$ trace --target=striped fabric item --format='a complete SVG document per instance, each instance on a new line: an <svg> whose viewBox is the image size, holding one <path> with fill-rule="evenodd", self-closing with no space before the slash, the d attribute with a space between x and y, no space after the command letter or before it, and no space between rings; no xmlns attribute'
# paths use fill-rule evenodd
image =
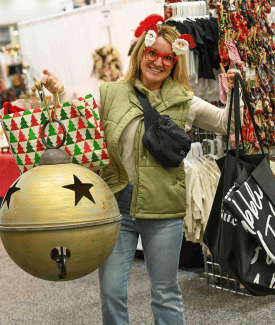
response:
<svg viewBox="0 0 275 325"><path fill-rule="evenodd" d="M237 65L239 69L243 69L244 67L244 62L242 61L241 60L238 50L234 42L230 37L229 39L225 41L225 44L228 50L228 52L230 60L230 65L232 66Z"/></svg>
<svg viewBox="0 0 275 325"><path fill-rule="evenodd" d="M219 82L220 101L224 104L226 104L227 100L228 83L228 81L224 73L220 73L218 76Z"/></svg>

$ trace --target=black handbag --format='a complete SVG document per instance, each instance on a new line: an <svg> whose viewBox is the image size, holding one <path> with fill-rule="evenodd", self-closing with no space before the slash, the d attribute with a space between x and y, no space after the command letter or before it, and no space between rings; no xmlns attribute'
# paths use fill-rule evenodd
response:
<svg viewBox="0 0 275 325"><path fill-rule="evenodd" d="M247 97L245 86L240 76L236 73L235 78L234 94L232 90L230 105L230 111L228 125L227 139L228 141L233 99L234 96L235 130L236 150L227 150L226 155L217 162L221 170L221 175L207 225L204 235L204 242L208 247L213 257L214 261L220 265L223 270L240 283L253 295L275 295L275 290L272 288L275 287L273 274L275 273L275 266L271 259L267 254L264 246L261 240L257 240L245 225L241 217L244 213L247 218L251 218L256 212L256 206L260 204L259 200L262 195L253 193L255 200L251 199L251 192L260 187L263 195L275 197L268 185L261 187L264 183L268 183L266 177L272 182L270 187L274 187L275 183L274 176L270 175L271 171L268 162L268 155L265 154L260 139L248 96ZM241 84L245 100L253 123L255 133L261 148L261 154L245 155L239 147L239 135L241 128L239 112L239 81ZM248 193L242 192L245 195L247 204L250 205L250 210L244 202L240 209L233 209L234 204L232 200L237 200L238 192L242 188L248 189ZM267 212L271 209L266 198L261 200L263 211ZM253 231L263 233L262 226L254 221L254 226ZM245 185L249 180L250 188ZM250 181L254 182L253 187ZM274 237L272 242L275 244ZM259 177L259 173L263 178Z"/></svg>
<svg viewBox="0 0 275 325"><path fill-rule="evenodd" d="M145 132L142 139L145 147L153 157L165 167L178 167L191 149L191 138L167 115L160 115L157 110L152 107L147 97L136 88L134 89L145 113L144 119L145 127Z"/></svg>

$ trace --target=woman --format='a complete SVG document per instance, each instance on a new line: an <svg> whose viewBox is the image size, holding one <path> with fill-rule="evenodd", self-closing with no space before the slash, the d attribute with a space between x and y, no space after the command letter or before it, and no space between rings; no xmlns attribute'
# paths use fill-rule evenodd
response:
<svg viewBox="0 0 275 325"><path fill-rule="evenodd" d="M143 145L142 136L144 132L143 111L134 91L134 86L146 95L153 107L163 114L167 114L179 125L187 131L194 125L215 132L226 133L228 113L228 108L220 109L194 96L189 86L184 51L187 42L169 25L154 26L141 36L132 54L128 73L124 82L101 84L100 89L100 96L97 101L100 109L111 164L101 171L101 175L117 197L120 210L123 216L119 238L112 253L99 269L103 324L112 325L129 325L127 302L127 288L130 269L135 254L139 234L141 238L146 265L151 285L151 306L156 324L177 325L184 325L184 317L182 296L178 283L178 266L183 234L183 219L185 215L185 179L183 162L178 168L165 168L152 157ZM64 92L64 87L57 78L45 69L42 83L52 92ZM230 90L234 84L234 74L239 71L231 70L227 74Z"/></svg>

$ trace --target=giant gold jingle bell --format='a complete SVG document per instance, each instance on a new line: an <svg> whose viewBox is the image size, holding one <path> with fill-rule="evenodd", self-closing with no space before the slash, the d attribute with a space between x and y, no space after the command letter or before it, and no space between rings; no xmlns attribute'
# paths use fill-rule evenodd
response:
<svg viewBox="0 0 275 325"><path fill-rule="evenodd" d="M9 189L3 201L0 211L0 233L2 242L6 251L14 262L25 271L34 276L45 280L56 281L73 280L84 276L92 272L100 266L112 251L119 234L121 217L115 197L107 185L97 174L86 168L72 163L68 154L59 148L65 141L66 131L60 121L54 120L62 125L65 137L60 145L56 148L47 149L40 159L39 165L20 176ZM42 136L43 144L48 145Z"/></svg>

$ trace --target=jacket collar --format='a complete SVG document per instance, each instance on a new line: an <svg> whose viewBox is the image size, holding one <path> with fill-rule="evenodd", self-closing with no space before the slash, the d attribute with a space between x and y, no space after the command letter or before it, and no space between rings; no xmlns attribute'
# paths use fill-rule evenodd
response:
<svg viewBox="0 0 275 325"><path fill-rule="evenodd" d="M135 87L148 97L148 99L152 106L152 107L156 108L159 112L163 111L175 105L181 104L190 98L190 92L186 91L183 87L176 82L169 76L163 82L160 94L157 98L153 93L153 92L146 88L138 78L135 82ZM129 99L131 103L138 107L143 111L140 103L136 95L134 88L132 86L132 90L129 93Z"/></svg>

